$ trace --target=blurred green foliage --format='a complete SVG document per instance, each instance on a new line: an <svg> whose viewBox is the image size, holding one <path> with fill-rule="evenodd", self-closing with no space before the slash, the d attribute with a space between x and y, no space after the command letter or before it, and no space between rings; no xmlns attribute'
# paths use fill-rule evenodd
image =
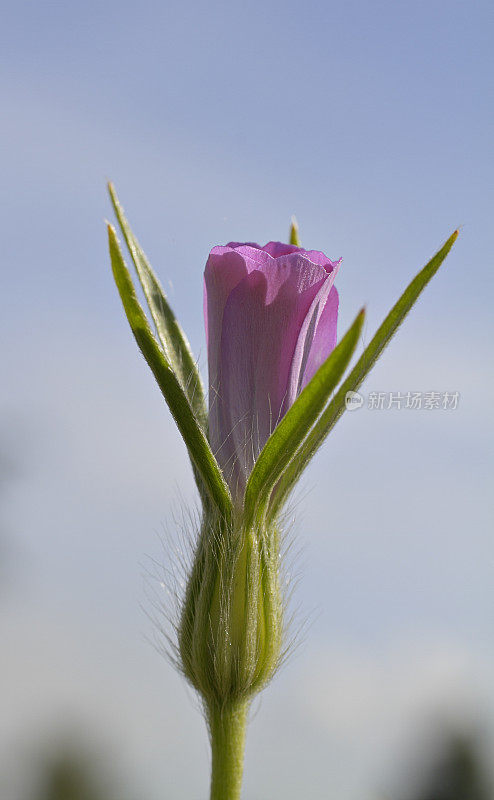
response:
<svg viewBox="0 0 494 800"><path fill-rule="evenodd" d="M43 763L35 780L36 787L32 796L33 800L116 800L116 793L108 787L107 781L97 774L97 770L93 763L75 749L57 752Z"/></svg>
<svg viewBox="0 0 494 800"><path fill-rule="evenodd" d="M455 734L448 738L440 753L426 771L425 778L420 781L422 788L416 793L412 793L410 800L493 800L493 792L486 771L479 744L476 739L465 735Z"/></svg>

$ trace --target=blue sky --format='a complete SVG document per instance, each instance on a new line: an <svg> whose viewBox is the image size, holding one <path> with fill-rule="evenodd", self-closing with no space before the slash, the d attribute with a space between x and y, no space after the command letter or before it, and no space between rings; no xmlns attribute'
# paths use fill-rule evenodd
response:
<svg viewBox="0 0 494 800"><path fill-rule="evenodd" d="M366 341L407 282L458 225L462 231L454 251L364 387L364 391L460 391L457 412L355 412L342 420L311 470L296 508L297 602L313 621L302 649L267 692L253 723L248 750L246 798L266 797L327 796L327 765L341 800L376 796L426 720L450 714L493 728L492 667L492 510L489 497L492 468L492 375L486 374L492 331L492 10L490 2L414 2L204 3L11 3L3 9L0 91L2 99L2 307L3 379L0 391L0 438L18 467L2 503L7 539L7 574L0 614L9 654L5 667L12 686L3 741L14 762L27 747L66 724L92 738L95 729L153 800L168 780L171 797L203 797L207 778L207 742L201 720L179 679L142 640L149 626L138 605L147 605L141 575L148 556L160 558L159 532L174 529L170 511L179 494L194 497L184 450L126 326L107 263L104 218L111 215L104 182L111 177L206 371L202 314L202 269L210 247L231 240L284 239L292 212L298 215L304 245L344 259L339 278L341 332L364 302L368 306ZM183 768L193 758L197 771Z"/></svg>

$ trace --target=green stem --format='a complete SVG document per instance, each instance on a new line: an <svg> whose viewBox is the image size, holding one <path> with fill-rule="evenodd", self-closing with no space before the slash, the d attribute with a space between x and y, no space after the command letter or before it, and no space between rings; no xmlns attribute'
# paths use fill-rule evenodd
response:
<svg viewBox="0 0 494 800"><path fill-rule="evenodd" d="M240 800L242 779L247 715L247 702L240 702L221 709L212 709L209 716L212 754L211 789L210 800Z"/></svg>

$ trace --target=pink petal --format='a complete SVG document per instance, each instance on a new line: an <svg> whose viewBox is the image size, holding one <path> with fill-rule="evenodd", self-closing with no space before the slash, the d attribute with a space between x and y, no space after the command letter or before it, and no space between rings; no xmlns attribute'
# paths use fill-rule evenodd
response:
<svg viewBox="0 0 494 800"><path fill-rule="evenodd" d="M337 337L337 323L339 299L336 287L332 287L317 325L303 373L300 390L304 388L322 364L328 357L336 345Z"/></svg>
<svg viewBox="0 0 494 800"><path fill-rule="evenodd" d="M293 357L283 414L291 406L302 389L306 384L304 377L306 373L315 367L314 372L320 364L315 366L320 351L326 353L326 358L330 351L324 343L320 344L317 334L338 270L339 266L328 274L324 282L315 296L301 328Z"/></svg>
<svg viewBox="0 0 494 800"><path fill-rule="evenodd" d="M297 252L302 255L306 256L311 262L320 266L325 267L328 272L330 272L338 266L341 260L333 263L325 254L319 251L313 250L308 251L294 245L290 245L278 242L268 242L262 249L277 259L279 256Z"/></svg>
<svg viewBox="0 0 494 800"><path fill-rule="evenodd" d="M255 460L274 427L295 397L300 385L300 371L307 356L307 336L312 340L334 278L323 269L297 252L270 261L249 272L230 293L224 307L219 354L211 351L218 346L210 333L210 438L213 449L235 493L242 491ZM211 358L214 366L211 373Z"/></svg>
<svg viewBox="0 0 494 800"><path fill-rule="evenodd" d="M269 254L275 258L277 258L280 256L287 255L296 252L300 252L305 253L302 249L294 245L271 241L266 244L262 249Z"/></svg>

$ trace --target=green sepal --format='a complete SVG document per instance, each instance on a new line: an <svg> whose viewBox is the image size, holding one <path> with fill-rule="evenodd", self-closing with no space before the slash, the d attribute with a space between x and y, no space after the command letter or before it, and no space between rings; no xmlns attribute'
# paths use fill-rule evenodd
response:
<svg viewBox="0 0 494 800"><path fill-rule="evenodd" d="M457 229L449 238L441 248L411 282L389 313L360 358L314 427L310 432L282 477L272 500L271 507L272 513L276 514L283 504L309 462L345 410L345 399L348 392L357 391L390 340L429 282L435 274L450 251L459 233Z"/></svg>
<svg viewBox="0 0 494 800"><path fill-rule="evenodd" d="M270 680L280 663L283 640L283 597L279 577L279 535L275 526L246 528L240 515L227 522L210 514L203 517L196 553L186 589L177 631L182 671L191 684L202 696L206 707L213 709L248 700Z"/></svg>
<svg viewBox="0 0 494 800"><path fill-rule="evenodd" d="M255 520L260 523L267 508L272 491L303 442L308 432L314 425L326 405L331 394L339 382L352 356L360 336L365 315L364 309L362 309L345 335L300 394L276 427L264 446L252 470L245 490L244 509L249 525Z"/></svg>
<svg viewBox="0 0 494 800"><path fill-rule="evenodd" d="M301 242L299 236L299 230L298 223L295 216L292 216L291 221L290 229L289 244L299 247L301 246Z"/></svg>
<svg viewBox="0 0 494 800"><path fill-rule="evenodd" d="M167 359L174 370L187 397L196 417L204 430L207 430L207 412L201 378L188 341L169 304L157 277L131 229L112 183L110 181L108 188L113 208L132 259L160 341Z"/></svg>
<svg viewBox="0 0 494 800"><path fill-rule="evenodd" d="M232 502L229 490L203 430L195 416L188 399L174 370L168 361L152 332L145 314L137 298L131 278L122 254L115 230L112 225L108 225L109 245L113 274L127 318L137 343L143 355L152 371L188 449L191 460L201 479L207 492L223 516L228 519L232 512Z"/></svg>

